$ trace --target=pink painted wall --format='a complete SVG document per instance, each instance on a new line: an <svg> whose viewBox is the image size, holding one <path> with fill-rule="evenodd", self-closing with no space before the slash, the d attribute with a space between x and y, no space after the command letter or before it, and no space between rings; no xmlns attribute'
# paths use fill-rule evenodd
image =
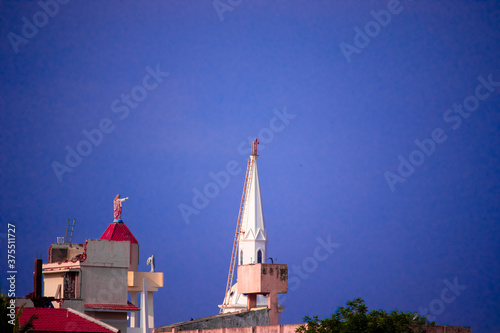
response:
<svg viewBox="0 0 500 333"><path fill-rule="evenodd" d="M293 324L295 325L285 325L265 326L261 326L255 327L255 333L295 333L295 330L301 325L297 325ZM227 332L225 333L229 333L231 332Z"/></svg>
<svg viewBox="0 0 500 333"><path fill-rule="evenodd" d="M244 327L226 328L198 330L191 330L179 331L185 333L295 333L296 329L302 325L298 324L294 324L290 325L284 325L262 326ZM438 326L429 326L425 329L427 333L471 333L471 328L469 327ZM171 333L177 333L175 330Z"/></svg>
<svg viewBox="0 0 500 333"><path fill-rule="evenodd" d="M426 328L426 333L471 333L471 328L469 327L465 327L445 326L437 326L431 327L433 326L429 326L427 327ZM418 328L416 327L413 329L417 332Z"/></svg>
<svg viewBox="0 0 500 333"><path fill-rule="evenodd" d="M292 325L282 325L264 326L242 327L227 328L196 330L185 330L179 332L186 333L295 333L295 330L301 325L297 324ZM171 333L177 333L176 331Z"/></svg>

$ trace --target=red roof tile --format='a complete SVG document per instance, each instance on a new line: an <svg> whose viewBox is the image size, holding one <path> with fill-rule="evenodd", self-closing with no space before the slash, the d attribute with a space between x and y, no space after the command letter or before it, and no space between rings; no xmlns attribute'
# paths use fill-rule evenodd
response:
<svg viewBox="0 0 500 333"><path fill-rule="evenodd" d="M130 241L130 243L134 243L138 244L137 240L130 231L126 225L122 222L112 222L104 232L100 239L118 241Z"/></svg>
<svg viewBox="0 0 500 333"><path fill-rule="evenodd" d="M20 319L21 326L34 314L36 314L38 318L33 321L34 331L61 332L85 332L108 333L117 333L119 330L96 319L79 312L72 309L39 308L32 307L23 307Z"/></svg>
<svg viewBox="0 0 500 333"><path fill-rule="evenodd" d="M129 303L125 305L109 304L85 304L85 308L90 309L102 309L107 310L105 309L114 310L119 310L136 311L140 311L140 309L136 306L129 302Z"/></svg>

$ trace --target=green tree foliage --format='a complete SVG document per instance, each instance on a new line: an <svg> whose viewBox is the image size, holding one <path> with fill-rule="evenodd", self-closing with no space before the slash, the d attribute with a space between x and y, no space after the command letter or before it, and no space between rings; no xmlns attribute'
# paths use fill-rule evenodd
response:
<svg viewBox="0 0 500 333"><path fill-rule="evenodd" d="M1 318L0 321L1 325L0 328L1 328L0 332L26 333L31 331L33 327L33 321L38 318L35 314L30 317L27 322L20 326L20 319L24 305L17 309L14 321L14 326L9 321L10 317L7 315L11 312L8 308L9 302L9 298L2 294L0 294L0 314Z"/></svg>
<svg viewBox="0 0 500 333"><path fill-rule="evenodd" d="M296 329L296 333L415 333L413 327L417 328L417 332L425 332L425 325L436 325L429 322L425 317L421 316L416 312L401 312L397 309L393 311L389 312L373 309L370 313L362 298L358 298L347 302L345 307L339 307L331 317L320 320L317 315L312 318L307 316L303 319L305 324Z"/></svg>
<svg viewBox="0 0 500 333"><path fill-rule="evenodd" d="M7 316L9 312L8 307L7 309L8 303L8 299L5 295L1 294L0 295L0 314L1 332L10 332L12 331L12 327L13 326L8 323L9 317Z"/></svg>

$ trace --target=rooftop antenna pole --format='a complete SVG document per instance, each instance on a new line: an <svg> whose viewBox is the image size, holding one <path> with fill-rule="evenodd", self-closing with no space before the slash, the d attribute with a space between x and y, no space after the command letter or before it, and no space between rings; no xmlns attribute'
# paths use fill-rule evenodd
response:
<svg viewBox="0 0 500 333"><path fill-rule="evenodd" d="M230 290L232 286L238 249L238 239L241 232L242 217L244 212L248 189L248 185L251 179L251 171L253 167L253 162L257 154L257 146L259 143L256 138L252 143L251 154L248 161L244 185L240 206L236 230L234 239L229 271L228 276L225 295L224 301L219 313L223 313L224 308L226 308L229 304L230 296Z"/></svg>

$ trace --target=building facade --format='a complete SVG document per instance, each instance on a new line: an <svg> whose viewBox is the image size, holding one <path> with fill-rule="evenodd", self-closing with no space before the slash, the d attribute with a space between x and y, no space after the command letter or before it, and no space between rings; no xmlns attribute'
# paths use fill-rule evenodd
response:
<svg viewBox="0 0 500 333"><path fill-rule="evenodd" d="M54 298L53 304L54 308L71 308L97 319L118 329L123 333L151 332L155 325L154 318L154 298L153 293L163 286L163 272L138 272L139 252L139 244L137 240L123 222L113 222L106 229L100 239L88 239L85 244L55 243L50 246L48 263L43 265L44 285L44 296ZM141 295L141 302L137 299Z"/></svg>

